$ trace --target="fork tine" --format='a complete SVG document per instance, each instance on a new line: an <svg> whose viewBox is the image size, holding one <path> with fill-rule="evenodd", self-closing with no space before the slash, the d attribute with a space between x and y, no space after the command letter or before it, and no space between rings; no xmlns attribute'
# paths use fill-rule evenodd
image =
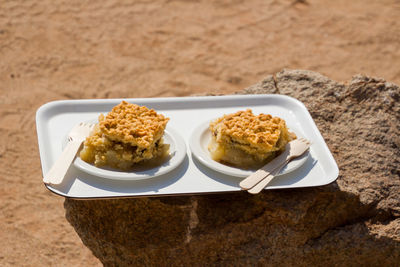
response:
<svg viewBox="0 0 400 267"><path fill-rule="evenodd" d="M75 130L76 132L77 128L78 130L81 125L81 123L76 125L72 128L72 132L73 131Z"/></svg>
<svg viewBox="0 0 400 267"><path fill-rule="evenodd" d="M310 145L311 143L308 139L302 138L300 138L299 141L307 145Z"/></svg>

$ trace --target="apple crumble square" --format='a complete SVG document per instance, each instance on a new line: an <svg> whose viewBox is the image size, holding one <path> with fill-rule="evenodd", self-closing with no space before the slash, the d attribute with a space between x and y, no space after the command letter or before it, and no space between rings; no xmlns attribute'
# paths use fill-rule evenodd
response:
<svg viewBox="0 0 400 267"><path fill-rule="evenodd" d="M209 144L208 148L213 159L220 162L243 168L255 168L260 167L271 160L284 150L287 143L296 138L295 134L289 132L284 120L278 117L273 117L267 114L253 115L251 108L247 110L225 115L211 122L209 128L212 134L211 142Z"/></svg>
<svg viewBox="0 0 400 267"><path fill-rule="evenodd" d="M169 119L153 110L145 107L123 101L116 106L105 116L103 114L99 115L99 122L95 126L90 136L86 138L83 148L80 153L81 159L89 163L94 163L97 167L107 166L123 170L130 170L135 164L167 156L169 151L169 145L163 143L163 139L164 131Z"/></svg>

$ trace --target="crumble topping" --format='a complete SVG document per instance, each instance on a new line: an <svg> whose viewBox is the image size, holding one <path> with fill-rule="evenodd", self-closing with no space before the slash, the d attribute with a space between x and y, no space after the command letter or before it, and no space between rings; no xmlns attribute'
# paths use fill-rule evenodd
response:
<svg viewBox="0 0 400 267"><path fill-rule="evenodd" d="M169 119L151 109L123 101L116 106L105 116L103 114L99 115L99 123L95 125L94 129L84 142L84 146L80 153L81 159L87 162L92 163L97 167L108 166L124 170L132 169L138 163L145 162L153 164L158 164L168 156L169 150L169 145L163 143L164 130Z"/></svg>
<svg viewBox="0 0 400 267"><path fill-rule="evenodd" d="M214 160L226 162L235 165L245 167L265 163L273 158L284 149L287 143L296 138L295 134L289 132L286 123L283 119L266 114L254 115L251 109L225 115L211 122L209 128L212 134L212 139L209 145L209 150Z"/></svg>
<svg viewBox="0 0 400 267"><path fill-rule="evenodd" d="M251 108L244 111L239 111L235 113L226 115L210 123L210 130L214 133L216 133L216 138L217 142L228 138L232 141L256 147L266 152L274 151L280 149L280 147L275 147L282 134L286 135L287 130L285 121L283 119L266 114L253 115Z"/></svg>
<svg viewBox="0 0 400 267"><path fill-rule="evenodd" d="M100 129L106 136L112 140L124 143L128 143L133 146L137 146L143 148L148 148L163 135L164 130L169 119L160 114L155 111L144 106L140 106L123 101L119 105L115 106L106 116L102 115L99 116L99 125Z"/></svg>

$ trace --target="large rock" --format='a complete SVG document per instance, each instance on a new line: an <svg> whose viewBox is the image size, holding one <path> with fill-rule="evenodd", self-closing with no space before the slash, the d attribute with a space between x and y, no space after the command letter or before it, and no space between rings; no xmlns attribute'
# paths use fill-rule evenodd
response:
<svg viewBox="0 0 400 267"><path fill-rule="evenodd" d="M66 216L84 242L105 265L207 266L290 265L303 266L316 265L320 266L327 265L352 266L360 265L379 266L398 266L400 259L400 107L400 90L398 86L379 79L358 75L347 84L335 82L315 72L295 70L284 70L239 93L243 94L276 93L292 96L305 103L336 159L340 170L340 175L337 181L327 186L292 190L268 190L254 196L244 192L217 195L88 201L65 199Z"/></svg>

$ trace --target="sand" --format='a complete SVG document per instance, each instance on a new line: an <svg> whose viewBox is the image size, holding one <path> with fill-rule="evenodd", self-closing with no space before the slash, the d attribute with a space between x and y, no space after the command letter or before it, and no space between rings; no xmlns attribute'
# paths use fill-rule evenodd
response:
<svg viewBox="0 0 400 267"><path fill-rule="evenodd" d="M232 93L257 82L267 75L285 68L315 70L339 81L348 80L357 73L381 77L400 84L400 4L397 0L371 1L327 1L263 1L259 0L245 1L142 1L135 3L121 3L115 0L97 2L67 1L55 4L50 0L38 1L3 1L0 6L0 173L0 266L74 265L97 266L102 265L83 244L65 218L63 199L48 192L43 185L35 125L35 112L42 104L59 99L160 97L209 93L220 94Z"/></svg>

